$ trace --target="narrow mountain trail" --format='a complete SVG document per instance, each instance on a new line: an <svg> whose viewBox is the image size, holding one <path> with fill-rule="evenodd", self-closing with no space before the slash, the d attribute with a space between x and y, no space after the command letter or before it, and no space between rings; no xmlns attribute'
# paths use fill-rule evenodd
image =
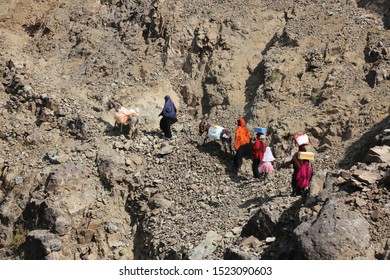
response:
<svg viewBox="0 0 390 280"><path fill-rule="evenodd" d="M241 171L236 175L233 166L233 156L223 150L219 142L210 139L203 144L204 135L198 136L198 120L188 120L182 131L176 131L173 140L168 140L157 138L157 146L173 147L172 152L163 156L156 156L153 161L149 161L144 176L146 181L145 185L154 186L153 197L160 197L162 201L170 201L164 207L162 202L155 202L155 216L142 220L143 228L152 226L153 237L163 243L165 247L177 246L178 240L180 245L190 252L204 240L209 232L215 232L218 245L213 253L204 257L212 259L222 259L226 248L232 245L240 235L244 226L262 203L276 197L286 197L290 195L290 169L277 170L266 180L254 179L251 168L252 160L245 157ZM182 128L183 124L175 124L173 129Z"/></svg>

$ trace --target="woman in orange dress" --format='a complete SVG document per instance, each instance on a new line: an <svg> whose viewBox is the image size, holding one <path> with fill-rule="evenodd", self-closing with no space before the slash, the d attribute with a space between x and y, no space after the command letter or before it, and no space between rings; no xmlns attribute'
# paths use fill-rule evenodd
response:
<svg viewBox="0 0 390 280"><path fill-rule="evenodd" d="M234 163L236 171L237 173L240 169L242 164L242 159L246 154L250 154L250 133L248 128L247 128L245 120L241 118L237 118L237 127L235 133L234 148L235 146L236 154L234 159Z"/></svg>

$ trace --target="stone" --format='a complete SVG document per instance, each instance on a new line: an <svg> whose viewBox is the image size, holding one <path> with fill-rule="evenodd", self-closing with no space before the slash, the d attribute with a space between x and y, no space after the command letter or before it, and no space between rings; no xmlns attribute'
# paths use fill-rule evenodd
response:
<svg viewBox="0 0 390 280"><path fill-rule="evenodd" d="M155 153L158 155L162 155L162 156L170 154L174 152L175 148L175 147L171 145L167 145L163 147L158 151Z"/></svg>
<svg viewBox="0 0 390 280"><path fill-rule="evenodd" d="M324 152L328 150L331 150L332 148L332 146L326 143L323 144L322 143L318 149L318 152Z"/></svg>
<svg viewBox="0 0 390 280"><path fill-rule="evenodd" d="M367 204L366 200L360 198L356 198L355 202L357 206L362 207L366 205L367 205Z"/></svg>
<svg viewBox="0 0 390 280"><path fill-rule="evenodd" d="M230 247L225 250L223 258L225 260L235 260L233 261L242 260L258 260L258 258L257 256L253 256L253 254L244 250L240 247L239 248L235 247Z"/></svg>
<svg viewBox="0 0 390 280"><path fill-rule="evenodd" d="M192 250L190 258L192 260L199 260L203 259L212 253L213 253L217 246L216 247L215 243L221 240L222 236L217 233L213 231L209 231L206 235L205 239L203 240Z"/></svg>
<svg viewBox="0 0 390 280"><path fill-rule="evenodd" d="M116 149L124 149L124 144L122 142L118 141L114 142L113 148Z"/></svg>
<svg viewBox="0 0 390 280"><path fill-rule="evenodd" d="M313 197L318 195L323 189L324 188L325 176L325 175L327 175L322 172L318 172L314 174L310 183L310 190L309 188L310 196L312 196Z"/></svg>
<svg viewBox="0 0 390 280"><path fill-rule="evenodd" d="M308 223L308 226L299 230L293 230L297 241L298 251L302 252L304 257L311 260L324 260L351 259L357 256L364 256L365 250L369 247L370 241L369 223L359 213L350 211L345 205L343 201L332 199L323 208L319 216L312 224Z"/></svg>
<svg viewBox="0 0 390 280"><path fill-rule="evenodd" d="M50 163L57 164L65 163L68 159L68 155L61 151L54 151L52 152L48 152L47 155L48 160L49 158Z"/></svg>
<svg viewBox="0 0 390 280"><path fill-rule="evenodd" d="M349 179L348 179L347 183L348 185L356 188L362 190L364 187L361 182L357 180L352 177Z"/></svg>
<svg viewBox="0 0 390 280"><path fill-rule="evenodd" d="M125 165L128 166L132 166L133 165L133 161L131 159L127 158L125 160Z"/></svg>
<svg viewBox="0 0 390 280"><path fill-rule="evenodd" d="M265 240L265 241L267 244L272 243L276 241L276 237L267 237Z"/></svg>
<svg viewBox="0 0 390 280"><path fill-rule="evenodd" d="M381 180L382 183L386 185L384 186L387 186L387 188L390 188L390 169L388 169L385 174Z"/></svg>
<svg viewBox="0 0 390 280"><path fill-rule="evenodd" d="M381 217L380 212L379 210L376 210L372 212L371 215L371 219L374 221L378 221L380 217Z"/></svg>
<svg viewBox="0 0 390 280"><path fill-rule="evenodd" d="M323 206L316 204L318 205L314 205L312 208L312 210L316 212L317 213L319 213L321 211L322 207Z"/></svg>
<svg viewBox="0 0 390 280"><path fill-rule="evenodd" d="M322 137L323 132L321 128L317 127L313 127L311 130L311 132L313 136L314 137L318 139L321 139Z"/></svg>
<svg viewBox="0 0 390 280"><path fill-rule="evenodd" d="M149 201L149 205L151 209L159 208L166 209L170 208L173 204L173 202L169 200L168 200L161 194L156 194L156 195L152 197Z"/></svg>
<svg viewBox="0 0 390 280"><path fill-rule="evenodd" d="M366 160L368 162L373 162L386 163L390 164L390 146L375 146L377 147L370 148L369 152L367 153Z"/></svg>
<svg viewBox="0 0 390 280"><path fill-rule="evenodd" d="M234 235L239 235L241 233L242 229L242 227L236 227L231 230L232 231Z"/></svg>
<svg viewBox="0 0 390 280"><path fill-rule="evenodd" d="M35 230L28 233L26 240L26 248L28 248L26 251L26 259L36 259L34 260L44 259L52 252L59 251L61 247L62 243L60 239L55 237L57 236L47 230Z"/></svg>
<svg viewBox="0 0 390 280"><path fill-rule="evenodd" d="M341 177L346 180L350 178L352 175L352 173L348 171L342 170L341 170L339 174L340 174Z"/></svg>
<svg viewBox="0 0 390 280"><path fill-rule="evenodd" d="M237 236L235 235L234 235L232 231L227 231L229 232L226 232L224 237L227 238L232 238Z"/></svg>
<svg viewBox="0 0 390 280"><path fill-rule="evenodd" d="M176 132L182 132L184 129L184 125L182 124L178 124L174 126L174 128Z"/></svg>
<svg viewBox="0 0 390 280"><path fill-rule="evenodd" d="M131 160L137 165L142 165L143 161L143 158L140 156L136 154L131 154Z"/></svg>
<svg viewBox="0 0 390 280"><path fill-rule="evenodd" d="M240 244L241 247L246 247L255 248L261 245L263 243L260 240L253 236L249 236L241 241Z"/></svg>
<svg viewBox="0 0 390 280"><path fill-rule="evenodd" d="M344 178L340 176L339 178L338 176L336 183L338 184L336 185L341 185L345 183L346 181Z"/></svg>
<svg viewBox="0 0 390 280"><path fill-rule="evenodd" d="M263 204L257 212L252 216L248 222L244 227L242 233L244 236L253 235L260 239L264 239L270 236L276 236L282 232L283 232L283 222L287 222L279 220L283 217L283 214L287 208L291 207L299 198L297 197L276 197L268 202Z"/></svg>
<svg viewBox="0 0 390 280"><path fill-rule="evenodd" d="M381 179L381 175L378 173L368 171L360 170L358 169L353 172L353 176L358 180L365 183L372 184L373 184L380 179Z"/></svg>

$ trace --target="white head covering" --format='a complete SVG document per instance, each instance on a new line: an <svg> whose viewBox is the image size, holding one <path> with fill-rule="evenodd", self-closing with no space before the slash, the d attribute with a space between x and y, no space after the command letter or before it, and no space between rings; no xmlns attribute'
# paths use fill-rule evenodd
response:
<svg viewBox="0 0 390 280"><path fill-rule="evenodd" d="M264 154L263 159L262 161L267 162L271 162L276 159L274 157L273 155L270 147L266 147L266 150Z"/></svg>

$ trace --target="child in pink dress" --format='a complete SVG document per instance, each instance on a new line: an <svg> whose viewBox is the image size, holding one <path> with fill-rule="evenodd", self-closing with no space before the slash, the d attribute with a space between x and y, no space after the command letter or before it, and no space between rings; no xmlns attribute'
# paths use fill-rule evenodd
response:
<svg viewBox="0 0 390 280"><path fill-rule="evenodd" d="M264 178L267 178L268 174L272 172L273 172L274 169L272 163L275 159L273 155L270 147L267 147L262 160L259 166L259 171Z"/></svg>

